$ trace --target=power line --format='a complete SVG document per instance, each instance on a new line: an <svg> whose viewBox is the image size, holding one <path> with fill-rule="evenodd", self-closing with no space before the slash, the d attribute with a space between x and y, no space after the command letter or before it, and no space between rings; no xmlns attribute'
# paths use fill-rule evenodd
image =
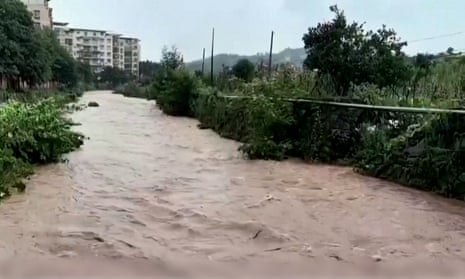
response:
<svg viewBox="0 0 465 279"><path fill-rule="evenodd" d="M407 41L410 45L410 43L414 43L431 40L448 37L451 37L460 35L465 34L465 31L461 31L463 32L457 32L453 33L445 34L429 37L419 39L408 41Z"/></svg>

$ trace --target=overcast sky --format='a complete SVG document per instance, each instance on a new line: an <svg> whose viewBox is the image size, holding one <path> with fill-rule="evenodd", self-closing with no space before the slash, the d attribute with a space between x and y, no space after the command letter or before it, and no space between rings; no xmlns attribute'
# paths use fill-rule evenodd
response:
<svg viewBox="0 0 465 279"><path fill-rule="evenodd" d="M344 10L350 21L366 22L368 28L375 29L384 24L395 29L401 37L407 41L464 31L461 35L425 41L410 44L406 51L411 54L418 52L437 52L444 51L450 46L461 50L465 50L465 0L292 0L51 0L50 4L54 10L54 20L69 22L71 26L109 30L140 38L142 42L142 59L158 60L163 45L176 45L184 55L186 61L201 58L202 47L210 49L211 28L216 27L216 53L254 54L267 51L269 44L270 30L276 30L275 50L279 51L287 47L297 48L303 46L301 38L309 26L315 26L319 21L332 19L328 7L334 3Z"/></svg>

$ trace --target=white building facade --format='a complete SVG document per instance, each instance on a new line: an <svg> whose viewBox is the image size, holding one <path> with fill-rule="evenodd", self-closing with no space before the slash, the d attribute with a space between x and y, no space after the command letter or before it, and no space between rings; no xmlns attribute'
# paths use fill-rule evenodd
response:
<svg viewBox="0 0 465 279"><path fill-rule="evenodd" d="M49 1L51 0L21 0L27 7L27 8L32 14L32 18L36 27L41 28L52 28L53 17L52 14L52 8L49 7Z"/></svg>
<svg viewBox="0 0 465 279"><path fill-rule="evenodd" d="M132 38L124 38L117 34L110 33L106 31L80 28L70 28L67 23L63 23L55 22L53 27L60 43L71 53L73 57L79 61L89 64L95 73L101 72L106 67L115 67L126 71L134 76L138 77L139 73L140 51L140 40Z"/></svg>
<svg viewBox="0 0 465 279"><path fill-rule="evenodd" d="M140 50L141 48L139 39L126 37L119 37L120 48L120 52L121 50L124 52L123 59L124 69L127 73L131 73L133 75L137 77L139 76L139 63L141 58L141 54Z"/></svg>

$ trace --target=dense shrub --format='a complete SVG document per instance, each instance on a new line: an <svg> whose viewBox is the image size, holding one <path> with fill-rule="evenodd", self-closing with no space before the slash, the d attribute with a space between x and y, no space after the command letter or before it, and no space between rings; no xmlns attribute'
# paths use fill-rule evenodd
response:
<svg viewBox="0 0 465 279"><path fill-rule="evenodd" d="M129 82L129 83L123 85L117 86L114 92L118 94L122 94L123 96L147 99L149 98L148 89L149 88L139 86L137 83L133 82Z"/></svg>
<svg viewBox="0 0 465 279"><path fill-rule="evenodd" d="M260 95L244 100L247 102L246 110L248 123L246 141L241 148L251 159L275 159L280 160L284 158L292 148L292 140L288 136L294 120L292 112L292 104Z"/></svg>
<svg viewBox="0 0 465 279"><path fill-rule="evenodd" d="M161 74L156 78L154 88L156 96L157 104L163 112L170 115L181 116L191 116L195 113L190 110L191 99L197 92L198 81L190 72L182 68L175 70L167 70Z"/></svg>
<svg viewBox="0 0 465 279"><path fill-rule="evenodd" d="M374 176L394 181L426 190L433 191L451 197L465 199L465 120L463 115L442 115L434 117L420 126L412 126L406 133L394 138L389 138L384 130L378 130L366 131L363 140L363 146L357 156L356 165L363 172Z"/></svg>
<svg viewBox="0 0 465 279"><path fill-rule="evenodd" d="M23 103L14 101L0 107L0 196L4 196L8 194L11 187L17 187L21 188L21 178L30 173L31 169L31 164L42 164L60 161L62 155L72 151L79 147L83 144L83 136L70 130L72 123L63 116L62 110L63 100L46 99L33 103Z"/></svg>
<svg viewBox="0 0 465 279"><path fill-rule="evenodd" d="M228 99L218 96L218 92L214 89L210 88L202 88L197 96L194 97L190 108L195 112L195 116L199 119L200 123L199 127L203 129L212 129L222 136L228 138L240 141L244 141L248 133L247 118L247 103L240 99Z"/></svg>

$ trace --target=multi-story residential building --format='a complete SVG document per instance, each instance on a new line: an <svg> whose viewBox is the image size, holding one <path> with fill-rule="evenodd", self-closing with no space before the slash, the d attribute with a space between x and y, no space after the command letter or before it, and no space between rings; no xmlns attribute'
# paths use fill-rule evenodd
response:
<svg viewBox="0 0 465 279"><path fill-rule="evenodd" d="M113 67L113 35L107 32L108 31L81 28L70 28L67 23L63 23L55 22L53 26L58 38L59 42L70 52L73 57L79 61L89 64L95 73L103 71L104 67Z"/></svg>
<svg viewBox="0 0 465 279"><path fill-rule="evenodd" d="M118 34L114 34L106 31L80 28L70 28L67 23L54 22L53 26L59 41L72 55L77 60L83 62L88 63L95 73L101 72L105 67L113 67L121 69L137 77L139 74L140 48L140 42L138 39L122 37Z"/></svg>
<svg viewBox="0 0 465 279"><path fill-rule="evenodd" d="M118 68L122 70L124 70L124 43L120 40L122 35L118 34L113 34L113 67Z"/></svg>
<svg viewBox="0 0 465 279"><path fill-rule="evenodd" d="M52 8L49 7L49 1L51 0L21 0L27 7L27 8L32 14L32 18L36 27L41 28L52 28Z"/></svg>
<svg viewBox="0 0 465 279"><path fill-rule="evenodd" d="M140 50L140 40L135 38L124 37L120 37L119 40L120 46L120 50L124 50L124 70L129 73L137 77L139 76L139 64L141 55Z"/></svg>

